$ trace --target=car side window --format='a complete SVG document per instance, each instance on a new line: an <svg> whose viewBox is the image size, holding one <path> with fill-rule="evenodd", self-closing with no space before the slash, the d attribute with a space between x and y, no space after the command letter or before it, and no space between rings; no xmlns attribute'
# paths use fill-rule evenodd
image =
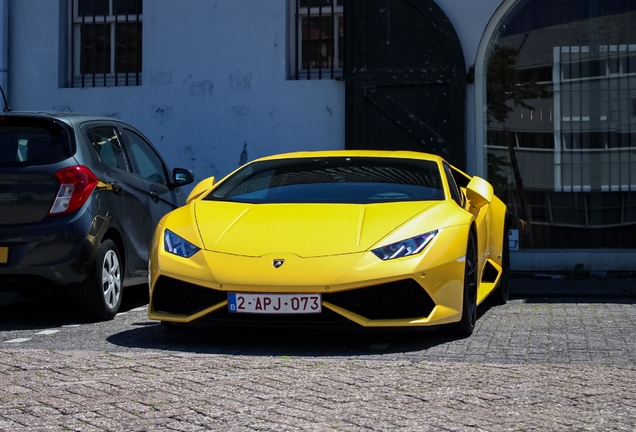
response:
<svg viewBox="0 0 636 432"><path fill-rule="evenodd" d="M93 147L99 156L100 160L104 163L116 168L127 171L128 168L119 137L116 128L109 126L104 126L100 127L95 127L87 130L86 134Z"/></svg>
<svg viewBox="0 0 636 432"><path fill-rule="evenodd" d="M453 175L450 168L447 164L444 164L444 171L448 182L451 195L452 199L461 207L463 207L463 196L456 183Z"/></svg>
<svg viewBox="0 0 636 432"><path fill-rule="evenodd" d="M139 174L144 178L151 181L165 185L168 184L166 173L166 167L158 155L150 145L138 134L125 128L123 132L127 138L130 145L130 149L139 169Z"/></svg>

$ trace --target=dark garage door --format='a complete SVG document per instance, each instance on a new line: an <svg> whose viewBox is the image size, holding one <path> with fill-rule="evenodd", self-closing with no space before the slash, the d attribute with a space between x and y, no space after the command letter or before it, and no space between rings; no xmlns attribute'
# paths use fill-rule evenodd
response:
<svg viewBox="0 0 636 432"><path fill-rule="evenodd" d="M465 167L465 112L466 70L461 47L454 29L446 16L432 0L349 0L344 3L345 37L346 123L346 146L350 149L416 150L438 154L459 167Z"/></svg>

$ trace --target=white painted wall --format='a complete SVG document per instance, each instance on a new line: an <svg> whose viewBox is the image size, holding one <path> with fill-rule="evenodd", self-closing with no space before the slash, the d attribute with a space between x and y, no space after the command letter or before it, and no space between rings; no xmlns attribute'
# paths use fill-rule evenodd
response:
<svg viewBox="0 0 636 432"><path fill-rule="evenodd" d="M296 150L344 148L344 82L328 81L286 81L287 7L284 0L253 1L249 0L218 1L192 0L177 2L170 0L145 1L143 19L143 62L142 85L138 87L82 88L58 88L60 3L52 0L10 0L9 97L12 110L57 110L109 115L131 122L149 137L171 164L193 169L198 180L210 175L224 175L237 167L245 145L249 160L272 153Z"/></svg>
<svg viewBox="0 0 636 432"><path fill-rule="evenodd" d="M466 0L462 1L454 0L435 0L447 16L453 25L461 43L467 68L477 64L477 54L486 28L494 13L501 4L503 0ZM478 163L477 158L483 158L483 152L477 152L478 147L483 145L483 135L475 135L476 106L475 91L482 91L482 82L476 78L475 83L467 85L466 114L467 172L471 174L479 174L483 176L481 168L484 162Z"/></svg>
<svg viewBox="0 0 636 432"><path fill-rule="evenodd" d="M10 106L15 110L61 110L114 116L133 123L152 140L172 166L191 168L199 179L211 175L222 176L237 167L245 144L249 160L272 153L297 150L344 148L344 82L328 80L298 81L287 80L287 0L192 0L177 2L170 0L145 1L143 19L143 62L142 85L138 87L78 88L60 88L59 66L65 43L60 37L60 3L67 0L10 0L9 93ZM437 0L454 25L463 46L467 66L474 64L480 36L500 0ZM467 105L469 167L473 165L475 140L473 86L469 86Z"/></svg>

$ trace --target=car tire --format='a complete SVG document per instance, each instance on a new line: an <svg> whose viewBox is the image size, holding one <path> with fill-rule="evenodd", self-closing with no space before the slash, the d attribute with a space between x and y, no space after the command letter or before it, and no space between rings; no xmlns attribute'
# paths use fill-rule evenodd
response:
<svg viewBox="0 0 636 432"><path fill-rule="evenodd" d="M464 283L462 306L462 315L461 319L458 323L454 324L452 329L454 334L458 336L467 337L473 333L477 318L477 264L476 243L474 235L471 233L468 240L465 260Z"/></svg>
<svg viewBox="0 0 636 432"><path fill-rule="evenodd" d="M112 320L119 310L122 302L124 272L120 253L115 243L111 239L107 239L102 242L97 252L93 267L88 277L79 287L79 297L82 309L84 313L90 320L100 321Z"/></svg>
<svg viewBox="0 0 636 432"><path fill-rule="evenodd" d="M490 297L492 304L501 305L506 304L509 298L510 286L510 257L508 235L509 227L508 218L506 215L504 226L503 234L502 257L502 272L498 286Z"/></svg>

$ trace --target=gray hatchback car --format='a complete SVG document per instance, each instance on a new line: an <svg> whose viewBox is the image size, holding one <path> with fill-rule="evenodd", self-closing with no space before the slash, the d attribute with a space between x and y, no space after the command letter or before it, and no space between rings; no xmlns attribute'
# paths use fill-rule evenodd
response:
<svg viewBox="0 0 636 432"><path fill-rule="evenodd" d="M184 203L185 197L179 188L194 181L192 171L181 168L170 170L158 152L144 135L131 125L113 118L66 113L30 112L0 113L0 290L15 290L24 295L32 295L47 287L74 289L86 316L93 320L109 320L119 311L125 286L147 282L149 244L156 224L165 214Z"/></svg>

